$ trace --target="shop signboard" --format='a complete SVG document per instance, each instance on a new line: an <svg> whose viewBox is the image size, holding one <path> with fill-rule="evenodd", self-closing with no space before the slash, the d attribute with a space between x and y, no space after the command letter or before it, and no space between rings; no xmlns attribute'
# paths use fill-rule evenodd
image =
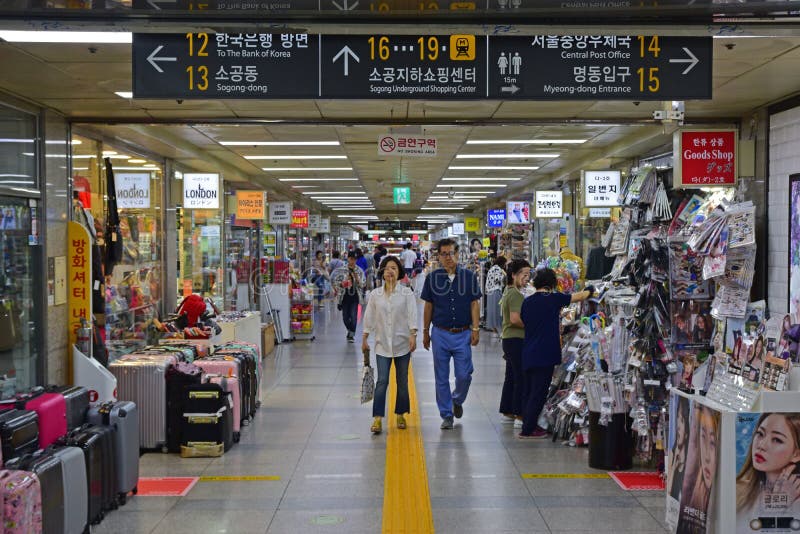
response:
<svg viewBox="0 0 800 534"><path fill-rule="evenodd" d="M491 209L487 211L487 220L489 228L503 228L506 217L506 209Z"/></svg>
<svg viewBox="0 0 800 534"><path fill-rule="evenodd" d="M589 218L611 218L611 208L589 208Z"/></svg>
<svg viewBox="0 0 800 534"><path fill-rule="evenodd" d="M213 173L183 173L183 180L184 189L183 202L183 209L219 209L219 174Z"/></svg>
<svg viewBox="0 0 800 534"><path fill-rule="evenodd" d="M620 192L621 172L617 170L603 170L599 171L583 171L584 202L584 206L589 207L613 207L619 205L618 197Z"/></svg>
<svg viewBox="0 0 800 534"><path fill-rule="evenodd" d="M309 213L307 209L294 209L292 212L290 228L309 228Z"/></svg>
<svg viewBox="0 0 800 534"><path fill-rule="evenodd" d="M411 198L410 187L393 187L393 204L410 204Z"/></svg>
<svg viewBox="0 0 800 534"><path fill-rule="evenodd" d="M308 218L308 229L312 231L318 231L321 224L321 214L315 214L309 213Z"/></svg>
<svg viewBox="0 0 800 534"><path fill-rule="evenodd" d="M319 232L327 234L331 232L330 218L322 218L320 222L320 227Z"/></svg>
<svg viewBox="0 0 800 534"><path fill-rule="evenodd" d="M480 231L480 218L465 218L465 230L468 232L476 232Z"/></svg>
<svg viewBox="0 0 800 534"><path fill-rule="evenodd" d="M465 231L465 223L461 222L455 222L452 226L453 235L464 235Z"/></svg>
<svg viewBox="0 0 800 534"><path fill-rule="evenodd" d="M263 220L265 217L265 210L266 206L265 197L266 195L264 191L236 191L236 218L250 220Z"/></svg>
<svg viewBox="0 0 800 534"><path fill-rule="evenodd" d="M526 224L530 223L530 206L528 202L516 201L507 202L506 214L507 216L507 222L510 224Z"/></svg>
<svg viewBox="0 0 800 534"><path fill-rule="evenodd" d="M437 138L432 136L392 134L378 135L378 156L399 156L422 157L436 157L437 153Z"/></svg>
<svg viewBox="0 0 800 534"><path fill-rule="evenodd" d="M489 98L509 99L564 100L675 100L712 98L712 37L621 35L592 36L584 35L536 35L531 37L513 37L493 36L488 39Z"/></svg>
<svg viewBox="0 0 800 534"><path fill-rule="evenodd" d="M714 186L735 186L738 175L738 131L734 129L699 130L689 129L683 129L674 133L673 138L674 164L674 188L694 188Z"/></svg>
<svg viewBox="0 0 800 534"><path fill-rule="evenodd" d="M68 272L68 336L70 347L77 342L77 332L81 325L81 320L85 319L91 325L92 317L91 299L92 295L92 239L87 230L82 224L74 221L68 221Z"/></svg>
<svg viewBox="0 0 800 534"><path fill-rule="evenodd" d="M279 224L284 225L292 223L292 202L270 202L269 207L269 224Z"/></svg>
<svg viewBox="0 0 800 534"><path fill-rule="evenodd" d="M382 221L376 220L374 221L368 221L367 226L369 231L396 231L413 232L428 231L428 221Z"/></svg>
<svg viewBox="0 0 800 534"><path fill-rule="evenodd" d="M536 203L535 214L536 218L559 218L563 216L563 192L559 190L553 191L536 191L535 198L535 205Z"/></svg>
<svg viewBox="0 0 800 534"><path fill-rule="evenodd" d="M138 173L116 172L114 173L117 204L118 209L145 209L150 208L150 183L151 177L150 173Z"/></svg>

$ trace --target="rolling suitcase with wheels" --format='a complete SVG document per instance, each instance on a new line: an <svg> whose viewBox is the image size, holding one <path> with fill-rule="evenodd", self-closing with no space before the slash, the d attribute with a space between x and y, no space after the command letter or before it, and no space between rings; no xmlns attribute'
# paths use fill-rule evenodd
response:
<svg viewBox="0 0 800 534"><path fill-rule="evenodd" d="M61 460L49 452L39 450L36 454L15 458L8 462L6 468L10 470L19 470L34 473L39 479L41 491L41 502L42 530L43 534L63 534L65 530L65 483Z"/></svg>
<svg viewBox="0 0 800 534"><path fill-rule="evenodd" d="M136 495L139 475L139 448L138 411L135 403L128 401L109 402L89 410L88 422L93 425L109 427L113 428L114 451L114 461L117 481L115 491L119 503L125 505L127 498L127 494L132 491Z"/></svg>
<svg viewBox="0 0 800 534"><path fill-rule="evenodd" d="M130 354L110 364L109 369L118 381L118 399L134 402L138 408L139 424L139 448L148 449L166 448L167 438L166 371L175 363L174 356L150 356Z"/></svg>
<svg viewBox="0 0 800 534"><path fill-rule="evenodd" d="M184 411L184 390L185 386L197 385L201 383L203 372L201 368L195 365L186 363L179 363L168 370L166 375L167 389L167 447L170 452L180 452L181 438L180 434L182 415Z"/></svg>
<svg viewBox="0 0 800 534"><path fill-rule="evenodd" d="M220 456L231 448L233 444L233 430L232 423L234 419L230 394L225 393L223 397L223 405L216 413L183 413L181 452L181 457L215 457Z"/></svg>
<svg viewBox="0 0 800 534"><path fill-rule="evenodd" d="M38 417L35 412L23 410L11 410L0 413L0 441L2 445L2 456L5 462L15 457L34 452L38 449Z"/></svg>
<svg viewBox="0 0 800 534"><path fill-rule="evenodd" d="M241 392L238 378L234 376L226 376L209 374L203 379L208 383L212 383L220 385L225 392L230 394L232 402L232 411L231 416L232 422L233 442L238 444L241 434L241 428L240 419L242 411L241 406L240 392Z"/></svg>
<svg viewBox="0 0 800 534"><path fill-rule="evenodd" d="M239 393L235 397L234 402L235 406L234 417L234 432L240 432L241 422L247 420L248 416L247 407L244 403L246 396L244 389L245 381L240 373L242 369L242 362L233 358L224 358L213 356L212 357L196 361L195 364L202 368L206 375L212 375L238 378Z"/></svg>
<svg viewBox="0 0 800 534"><path fill-rule="evenodd" d="M4 534L37 534L42 532L41 497L41 490L39 481L35 474L24 471L1 470L0 475L0 491L2 495L3 513L2 522Z"/></svg>
<svg viewBox="0 0 800 534"><path fill-rule="evenodd" d="M89 407L89 392L87 388L80 386L62 386L53 388L52 392L61 394L65 398L66 408L66 420L67 432L80 427L85 423L86 414Z"/></svg>
<svg viewBox="0 0 800 534"><path fill-rule="evenodd" d="M45 392L44 388L38 387L31 392L17 395L14 399L0 401L0 410L8 410L13 409L35 411L38 417L38 448L45 448L67 434L66 402L64 396L58 393Z"/></svg>
<svg viewBox="0 0 800 534"><path fill-rule="evenodd" d="M60 460L62 472L62 479L65 485L64 490L64 534L83 534L87 526L88 510L88 490L84 454L80 448L68 446L54 446L47 449L51 454Z"/></svg>
<svg viewBox="0 0 800 534"><path fill-rule="evenodd" d="M113 431L107 427L97 427L87 425L69 435L67 441L68 445L79 447L83 450L88 492L87 523L94 525L100 523L106 512L116 507L116 479L114 470L113 447L113 437L108 434Z"/></svg>

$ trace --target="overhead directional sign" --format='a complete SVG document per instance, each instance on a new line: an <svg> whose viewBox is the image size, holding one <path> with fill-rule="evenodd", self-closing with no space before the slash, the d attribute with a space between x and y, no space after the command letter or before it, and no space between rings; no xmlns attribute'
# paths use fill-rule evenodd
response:
<svg viewBox="0 0 800 534"><path fill-rule="evenodd" d="M408 232L424 231L428 231L428 223L424 221L368 221L368 230L373 231L410 231Z"/></svg>
<svg viewBox="0 0 800 534"><path fill-rule="evenodd" d="M306 34L187 33L183 34L133 34L133 90L135 98L199 98L203 99L280 98L316 98L318 94L318 36Z"/></svg>
<svg viewBox="0 0 800 534"><path fill-rule="evenodd" d="M183 34L133 34L133 92L135 98L262 99L398 99L460 100L477 99L525 100L671 100L711 98L712 41L710 37L614 36L540 36L520 37L457 35L332 35L298 34L191 33ZM360 0L347 0L349 6Z"/></svg>
<svg viewBox="0 0 800 534"><path fill-rule="evenodd" d="M489 77L490 97L504 99L576 100L643 100L710 99L712 75L712 39L707 37L613 36L561 36L491 37L489 41Z"/></svg>

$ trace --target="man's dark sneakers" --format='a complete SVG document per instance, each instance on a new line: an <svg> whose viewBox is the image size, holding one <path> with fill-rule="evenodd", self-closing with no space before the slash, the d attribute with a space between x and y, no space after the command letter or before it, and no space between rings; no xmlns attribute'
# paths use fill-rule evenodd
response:
<svg viewBox="0 0 800 534"><path fill-rule="evenodd" d="M440 429L444 430L447 429L453 429L453 418L451 417L446 417L445 419L444 417L440 426Z"/></svg>
<svg viewBox="0 0 800 534"><path fill-rule="evenodd" d="M461 404L453 403L453 413L455 417L460 419L463 415L463 407Z"/></svg>

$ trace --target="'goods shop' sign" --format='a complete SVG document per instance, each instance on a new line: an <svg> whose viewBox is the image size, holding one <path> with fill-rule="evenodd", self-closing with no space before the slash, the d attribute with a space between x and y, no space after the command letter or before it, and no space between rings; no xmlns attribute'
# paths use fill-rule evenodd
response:
<svg viewBox="0 0 800 534"><path fill-rule="evenodd" d="M685 187L730 186L735 185L738 174L738 130L682 130L675 133L673 139L674 161L674 187Z"/></svg>

